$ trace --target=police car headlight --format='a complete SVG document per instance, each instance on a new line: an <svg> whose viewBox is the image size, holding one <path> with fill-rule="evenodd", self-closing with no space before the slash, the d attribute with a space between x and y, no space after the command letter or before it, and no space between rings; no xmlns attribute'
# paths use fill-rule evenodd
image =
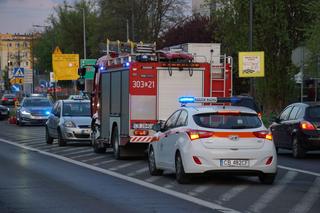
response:
<svg viewBox="0 0 320 213"><path fill-rule="evenodd" d="M73 128L77 126L71 121L66 121L65 123L64 121L64 126L69 128Z"/></svg>
<svg viewBox="0 0 320 213"><path fill-rule="evenodd" d="M30 115L31 113L30 112L26 110L22 110L21 113L24 115Z"/></svg>

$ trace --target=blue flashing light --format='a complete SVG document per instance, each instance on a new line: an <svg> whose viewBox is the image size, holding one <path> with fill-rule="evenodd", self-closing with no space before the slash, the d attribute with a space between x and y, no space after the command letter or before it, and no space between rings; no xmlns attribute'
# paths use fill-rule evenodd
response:
<svg viewBox="0 0 320 213"><path fill-rule="evenodd" d="M50 115L50 111L46 111L45 113L46 115Z"/></svg>
<svg viewBox="0 0 320 213"><path fill-rule="evenodd" d="M104 69L104 66L100 66L99 69L101 71L105 70Z"/></svg>
<svg viewBox="0 0 320 213"><path fill-rule="evenodd" d="M236 103L240 101L240 98L236 97L231 97L230 99L231 103Z"/></svg>
<svg viewBox="0 0 320 213"><path fill-rule="evenodd" d="M125 67L129 67L130 65L130 63L128 62L126 62L122 65Z"/></svg>
<svg viewBox="0 0 320 213"><path fill-rule="evenodd" d="M190 103L194 103L195 102L195 98L193 97L180 97L179 100L180 103L183 104Z"/></svg>

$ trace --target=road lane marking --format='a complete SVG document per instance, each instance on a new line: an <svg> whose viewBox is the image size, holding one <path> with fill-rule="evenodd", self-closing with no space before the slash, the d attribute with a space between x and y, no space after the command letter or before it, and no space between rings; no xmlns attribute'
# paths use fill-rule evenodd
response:
<svg viewBox="0 0 320 213"><path fill-rule="evenodd" d="M315 176L320 177L320 173L313 172L305 170L298 169L290 167L282 166L283 165L279 165L276 167L287 170L294 171L301 173L307 174Z"/></svg>
<svg viewBox="0 0 320 213"><path fill-rule="evenodd" d="M169 183L162 186L169 189L170 189L177 185L176 181L174 181L176 180L172 181Z"/></svg>
<svg viewBox="0 0 320 213"><path fill-rule="evenodd" d="M71 156L70 158L76 159L84 157L96 156L97 155L93 152L89 152L91 153L77 155L75 156Z"/></svg>
<svg viewBox="0 0 320 213"><path fill-rule="evenodd" d="M114 162L117 160L115 159L110 159L112 160L107 160L99 162L93 164L93 166L98 166L109 163Z"/></svg>
<svg viewBox="0 0 320 213"><path fill-rule="evenodd" d="M147 166L143 168L135 171L133 172L128 173L127 175L130 176L135 176L142 173L147 172L149 170L148 166Z"/></svg>
<svg viewBox="0 0 320 213"><path fill-rule="evenodd" d="M160 179L162 177L160 176L152 176L148 178L143 181L146 181L151 183L156 181Z"/></svg>
<svg viewBox="0 0 320 213"><path fill-rule="evenodd" d="M299 202L300 203L296 204L290 212L291 213L300 213L309 212L309 211L317 200L319 199L320 195L320 177L317 177L308 191Z"/></svg>
<svg viewBox="0 0 320 213"><path fill-rule="evenodd" d="M241 185L233 187L232 188L220 196L216 202L219 204L221 204L227 202L231 200L239 194L248 188L248 185Z"/></svg>
<svg viewBox="0 0 320 213"><path fill-rule="evenodd" d="M64 150L59 151L59 154L67 152L71 152L69 151L73 152L84 151L84 150L88 151L90 150L86 147L79 147L81 148L76 147L72 147L72 148Z"/></svg>
<svg viewBox="0 0 320 213"><path fill-rule="evenodd" d="M141 163L143 161L133 161L135 162L131 162L123 164L120 165L115 167L109 168L109 170L114 171L124 168L129 167L135 164Z"/></svg>
<svg viewBox="0 0 320 213"><path fill-rule="evenodd" d="M83 150L78 151L65 154L63 155L67 157L72 157L73 155L77 155L78 154L90 152L90 153L94 152L91 150L91 151L87 149Z"/></svg>
<svg viewBox="0 0 320 213"><path fill-rule="evenodd" d="M101 159L106 158L106 156L98 156L96 157L84 160L81 161L83 162L88 162Z"/></svg>
<svg viewBox="0 0 320 213"><path fill-rule="evenodd" d="M249 207L249 212L259 213L260 212L279 194L280 194L282 190L284 190L287 184L289 183L297 176L298 172L294 171L288 171L280 181L275 185L274 185L270 188L264 193L259 198L256 202Z"/></svg>
<svg viewBox="0 0 320 213"><path fill-rule="evenodd" d="M78 161L62 156L56 154L50 153L44 151L29 147L13 142L3 139L0 138L0 141L25 149L32 151L38 152L38 153L56 158L62 160L66 162L72 163L98 172L115 177L135 184L167 194L196 204L202 206L212 209L216 211L232 213L240 213L239 211L229 208L210 202L196 198L186 194L169 189L150 183L131 177L115 172L94 166Z"/></svg>
<svg viewBox="0 0 320 213"><path fill-rule="evenodd" d="M199 186L193 189L192 191L188 192L188 194L192 196L196 196L201 193L202 193L211 187L207 186L203 185L204 186Z"/></svg>

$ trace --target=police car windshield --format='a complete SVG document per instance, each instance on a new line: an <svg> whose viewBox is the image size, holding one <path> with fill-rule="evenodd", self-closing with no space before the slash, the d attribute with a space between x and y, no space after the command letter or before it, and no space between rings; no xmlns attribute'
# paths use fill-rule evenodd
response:
<svg viewBox="0 0 320 213"><path fill-rule="evenodd" d="M198 126L207 128L224 129L245 129L256 128L261 127L262 123L258 116L254 114L243 113L235 114L229 114L209 113L204 113L200 114L197 114L193 116L193 118L195 122Z"/></svg>
<svg viewBox="0 0 320 213"><path fill-rule="evenodd" d="M91 116L90 109L90 103L88 102L83 103L79 102L76 102L72 103L64 103L63 108L63 116L85 116L83 117Z"/></svg>
<svg viewBox="0 0 320 213"><path fill-rule="evenodd" d="M25 99L23 103L23 107L51 107L51 103L48 99L44 98L39 99L31 98L29 99Z"/></svg>

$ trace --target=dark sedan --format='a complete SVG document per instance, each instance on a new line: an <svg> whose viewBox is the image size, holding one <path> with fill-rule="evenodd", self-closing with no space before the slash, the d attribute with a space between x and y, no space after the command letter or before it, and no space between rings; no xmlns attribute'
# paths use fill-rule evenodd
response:
<svg viewBox="0 0 320 213"><path fill-rule="evenodd" d="M10 112L8 107L1 105L0 106L0 119L8 118L9 116L9 114Z"/></svg>
<svg viewBox="0 0 320 213"><path fill-rule="evenodd" d="M2 105L14 105L16 100L17 100L16 95L14 94L5 94L2 96L1 103L2 101Z"/></svg>
<svg viewBox="0 0 320 213"><path fill-rule="evenodd" d="M316 150L320 150L320 103L314 103L295 103L288 106L283 110L279 117L277 117L270 127L273 137L276 148L291 149L294 157L299 158L305 157L306 151Z"/></svg>

